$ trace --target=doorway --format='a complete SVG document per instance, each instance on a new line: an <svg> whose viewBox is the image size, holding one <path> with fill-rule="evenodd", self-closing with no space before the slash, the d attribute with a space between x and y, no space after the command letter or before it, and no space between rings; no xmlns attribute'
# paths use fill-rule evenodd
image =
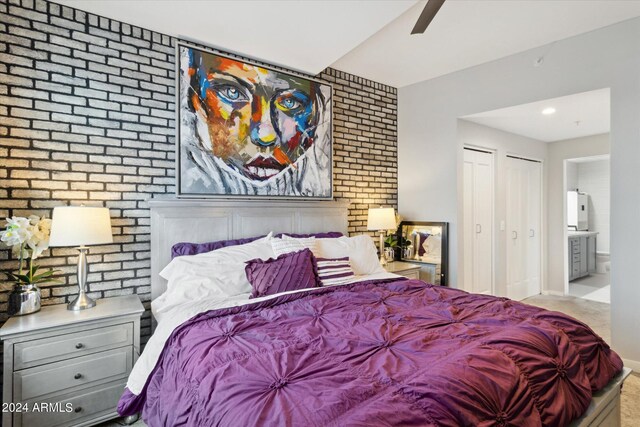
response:
<svg viewBox="0 0 640 427"><path fill-rule="evenodd" d="M610 303L610 263L609 246L610 224L610 163L609 154L568 159L564 163L564 189L567 196L565 204L565 226L567 230L567 242L568 260L564 294L597 302Z"/></svg>

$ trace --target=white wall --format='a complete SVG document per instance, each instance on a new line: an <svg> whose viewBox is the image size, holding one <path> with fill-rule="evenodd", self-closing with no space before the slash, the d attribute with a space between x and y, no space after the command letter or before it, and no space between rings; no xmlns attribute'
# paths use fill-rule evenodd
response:
<svg viewBox="0 0 640 427"><path fill-rule="evenodd" d="M452 285L456 286L457 272L462 267L458 262L458 196L462 190L462 144L457 137L457 118L475 113L603 88L611 88L611 257L612 285L611 302L613 347L625 358L640 361L640 288L637 284L637 265L639 258L640 229L637 225L640 214L640 82L640 19L632 19L609 27L557 42L549 50L546 46L399 89L399 211L406 219L447 221L451 223L450 261ZM561 291L564 285L557 275L552 276L550 262L548 289ZM548 50L544 62L540 67L533 67L535 59ZM549 186L562 188L561 181L553 181L549 175ZM552 228L549 220L549 238Z"/></svg>
<svg viewBox="0 0 640 427"><path fill-rule="evenodd" d="M500 295L506 295L506 280L507 275L506 260L506 231L500 231L500 222L506 220L507 203L506 194L506 169L507 155L515 155L542 161L544 171L547 155L547 146L545 142L481 125L465 120L458 120L458 142L465 146L484 148L494 151L495 182L494 234L494 242L495 294ZM458 287L465 288L464 279L461 269L457 282ZM463 265L464 259L464 254L461 250L458 259L459 265ZM546 179L543 188L543 201L546 197ZM462 248L463 242L459 240L459 247ZM543 231L545 228L545 221L543 217ZM462 206L462 198L458 203ZM463 237L460 232L459 238Z"/></svg>
<svg viewBox="0 0 640 427"><path fill-rule="evenodd" d="M610 240L609 226L610 218L610 164L608 159L601 160L578 163L578 183L580 191L585 192L589 194L589 230L598 232L597 241L597 249L598 253L609 254Z"/></svg>
<svg viewBox="0 0 640 427"><path fill-rule="evenodd" d="M565 164L566 170L565 168L566 176L566 190L575 190L580 187L578 187L578 164L575 162L568 162Z"/></svg>
<svg viewBox="0 0 640 427"><path fill-rule="evenodd" d="M565 175L564 170L565 164L570 165L567 159L607 155L610 151L610 139L609 134L597 135L553 142L548 144L548 160L547 177L549 184L547 206L548 241L547 252L548 277L550 293L563 295L568 278L568 267L567 230L565 226L567 213L565 188L570 189L578 185L578 176L574 178L576 182L573 186L568 182L564 182ZM577 176L577 166L575 171Z"/></svg>

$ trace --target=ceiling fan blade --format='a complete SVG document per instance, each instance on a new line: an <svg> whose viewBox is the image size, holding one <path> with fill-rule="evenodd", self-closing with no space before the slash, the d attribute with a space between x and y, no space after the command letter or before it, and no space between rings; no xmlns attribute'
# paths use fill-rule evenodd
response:
<svg viewBox="0 0 640 427"><path fill-rule="evenodd" d="M411 34L420 34L424 32L435 16L445 1L446 0L428 0L414 27L411 32Z"/></svg>

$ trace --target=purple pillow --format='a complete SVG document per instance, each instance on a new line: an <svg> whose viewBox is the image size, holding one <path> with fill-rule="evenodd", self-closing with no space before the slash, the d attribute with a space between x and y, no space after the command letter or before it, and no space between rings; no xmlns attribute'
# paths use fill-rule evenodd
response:
<svg viewBox="0 0 640 427"><path fill-rule="evenodd" d="M344 237L343 233L339 232L323 232L319 233L304 234L288 233L279 233L273 237L280 238L284 235L294 238L305 238L314 237L319 239L322 238L335 238Z"/></svg>
<svg viewBox="0 0 640 427"><path fill-rule="evenodd" d="M249 238L226 240L203 243L190 243L186 242L182 243L178 243L172 246L171 255L172 259L179 256L192 255L209 252L226 247L240 245L252 242L266 236L258 236Z"/></svg>
<svg viewBox="0 0 640 427"><path fill-rule="evenodd" d="M423 247L424 242L432 235L430 233L418 232L419 236L419 240L418 253L419 257L424 255L426 251Z"/></svg>
<svg viewBox="0 0 640 427"><path fill-rule="evenodd" d="M266 236L259 236L255 237L200 243L192 243L186 242L182 243L178 243L172 246L171 255L172 259L179 256L192 255L209 252L226 247L249 243ZM343 234L339 232L322 232L324 233L306 234L299 234L281 233L274 237L280 237L284 234L292 237L299 238L313 237L320 238L338 238L343 236Z"/></svg>
<svg viewBox="0 0 640 427"><path fill-rule="evenodd" d="M276 258L271 258L267 260L255 259L246 262L245 272L248 280L253 288L251 298L254 298L274 294L282 292L321 286L318 276L316 262L312 253L308 248L301 251L283 254Z"/></svg>

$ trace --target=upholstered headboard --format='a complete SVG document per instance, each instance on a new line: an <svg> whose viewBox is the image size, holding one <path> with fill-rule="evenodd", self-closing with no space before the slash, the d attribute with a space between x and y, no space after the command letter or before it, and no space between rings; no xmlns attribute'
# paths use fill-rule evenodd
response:
<svg viewBox="0 0 640 427"><path fill-rule="evenodd" d="M151 213L151 289L152 299L158 298L166 289L166 282L158 273L171 261L171 247L178 242L200 243L264 235L271 231L278 233L315 233L331 231L338 231L348 235L348 201L315 201L303 202L267 200L263 201L174 199L154 199L149 201Z"/></svg>

